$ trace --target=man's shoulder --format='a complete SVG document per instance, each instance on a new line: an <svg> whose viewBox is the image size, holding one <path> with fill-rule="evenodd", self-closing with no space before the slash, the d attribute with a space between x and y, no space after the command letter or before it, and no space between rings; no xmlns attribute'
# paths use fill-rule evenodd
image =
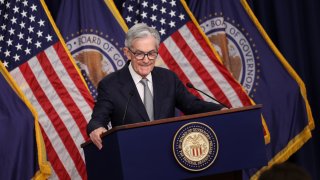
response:
<svg viewBox="0 0 320 180"><path fill-rule="evenodd" d="M110 84L108 83L113 83L117 81L119 81L119 80L121 76L121 74L123 74L125 70L125 68L128 68L126 67L122 67L124 68L115 71L109 74L103 78L100 82L101 83L106 84L104 83Z"/></svg>
<svg viewBox="0 0 320 180"><path fill-rule="evenodd" d="M164 76L175 76L175 73L172 71L168 69L161 67L154 67L153 72L153 74Z"/></svg>

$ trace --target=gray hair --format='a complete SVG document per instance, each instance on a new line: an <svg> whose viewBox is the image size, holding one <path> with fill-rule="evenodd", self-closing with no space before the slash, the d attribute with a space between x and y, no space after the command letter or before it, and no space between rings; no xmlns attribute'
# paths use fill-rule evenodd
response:
<svg viewBox="0 0 320 180"><path fill-rule="evenodd" d="M129 29L126 35L125 40L125 47L131 48L130 47L132 46L132 42L136 39L140 38L144 38L150 36L150 35L154 37L156 40L156 47L159 48L160 40L160 36L157 30L143 23L137 23Z"/></svg>

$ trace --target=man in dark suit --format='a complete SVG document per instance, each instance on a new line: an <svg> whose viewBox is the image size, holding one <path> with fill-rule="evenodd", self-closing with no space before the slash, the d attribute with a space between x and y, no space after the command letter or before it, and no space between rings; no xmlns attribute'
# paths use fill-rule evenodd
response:
<svg viewBox="0 0 320 180"><path fill-rule="evenodd" d="M144 24L137 24L130 29L127 33L125 42L124 53L129 60L125 67L120 70L110 74L99 83L98 90L98 98L93 110L92 117L87 127L87 132L95 145L100 149L102 148L102 142L100 136L105 130L109 121L113 127L124 124L128 124L172 117L175 115L175 108L177 108L186 114L192 114L218 110L223 107L216 104L203 101L188 92L186 88L178 78L175 73L169 70L155 66L155 62L157 58L160 41L159 33L154 29Z"/></svg>

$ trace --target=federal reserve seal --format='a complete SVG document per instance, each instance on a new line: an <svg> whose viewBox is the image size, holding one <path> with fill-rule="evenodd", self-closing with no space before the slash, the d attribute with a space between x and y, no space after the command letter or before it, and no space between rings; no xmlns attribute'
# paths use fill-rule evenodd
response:
<svg viewBox="0 0 320 180"><path fill-rule="evenodd" d="M258 81L260 77L260 73L259 52L256 47L255 43L248 32L238 23L234 20L228 17L224 17L222 13L214 13L214 14L199 20L200 21L200 25L212 44L215 48L222 59L224 65L231 73L238 82L242 85L249 95L253 98L256 91L256 87L259 85Z"/></svg>
<svg viewBox="0 0 320 180"><path fill-rule="evenodd" d="M173 151L175 158L180 165L184 168L191 171L201 171L211 166L215 160L217 156L219 147L218 144L218 140L213 130L207 125L203 123L197 122L192 122L187 124L186 124L179 129L176 133L173 140Z"/></svg>

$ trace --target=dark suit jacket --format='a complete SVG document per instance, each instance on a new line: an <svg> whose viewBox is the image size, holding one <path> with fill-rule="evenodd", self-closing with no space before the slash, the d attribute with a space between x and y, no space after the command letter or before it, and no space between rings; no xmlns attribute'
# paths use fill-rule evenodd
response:
<svg viewBox="0 0 320 180"><path fill-rule="evenodd" d="M149 119L143 103L132 78L128 68L129 62L125 67L120 70L110 74L102 80L100 82L98 86L98 94L97 101L94 107L91 119L87 127L87 133L90 134L95 129L99 127L106 127L110 120L113 127L124 124L128 124L146 121L149 121ZM155 66L152 72L154 105L154 119L156 120L175 116L175 107L177 108L186 114L192 114L212 111L221 109L222 106L212 103L203 101L188 92L186 88L178 78L172 71ZM126 115L124 120L123 120L125 109L130 95L131 97L128 106Z"/></svg>

